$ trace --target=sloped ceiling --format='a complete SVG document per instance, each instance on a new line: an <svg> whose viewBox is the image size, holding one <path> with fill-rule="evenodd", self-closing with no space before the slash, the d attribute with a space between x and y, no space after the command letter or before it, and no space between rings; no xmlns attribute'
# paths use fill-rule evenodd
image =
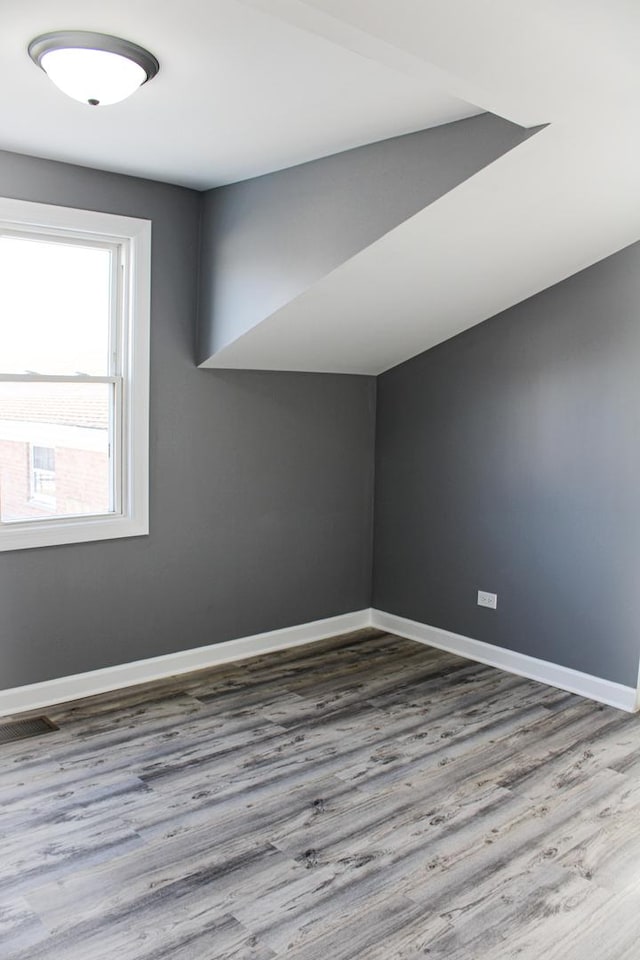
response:
<svg viewBox="0 0 640 960"><path fill-rule="evenodd" d="M417 85L439 79L451 93L522 126L549 125L326 274L206 360L206 366L329 371L376 374L551 285L640 238L640 182L637 160L640 143L637 97L639 84L640 6L618 0L605 4L591 0L544 0L528 6L508 0L434 2L430 0L310 0L244 0L302 28L411 77Z"/></svg>
<svg viewBox="0 0 640 960"><path fill-rule="evenodd" d="M639 113L640 71L640 3L624 0L393 0L182 0L179 6L154 0L58 0L0 1L0 148L208 189L354 148L487 112L524 130L545 127L433 199L397 218L318 272L310 268L306 282L254 304L248 320L216 332L216 317L208 316L199 360L207 366L378 373L640 239ZM123 35L152 49L161 60L161 74L124 104L94 111L65 98L29 60L25 46L37 33L73 27ZM263 296L247 269L239 280ZM218 265L203 263L212 270L212 287L221 279Z"/></svg>
<svg viewBox="0 0 640 960"><path fill-rule="evenodd" d="M260 323L283 307L297 310L307 293L347 263L363 262L359 255L397 227L534 133L487 113L371 145L211 191L205 198L201 225L202 249L199 331L199 356L206 365L211 354L217 354L259 324L258 343L265 343L260 333L273 327ZM307 349L327 349L321 363L339 362L339 357L332 359L335 335L320 316L316 330L298 325L294 316L294 328L307 342ZM276 338L262 350L258 344L253 363L281 364L283 358L294 357L300 346L288 330L287 344ZM338 308L333 322L341 324L346 303L333 299L328 306ZM357 341L363 332L356 322L352 328ZM254 346L253 339L239 342L240 349ZM329 335L324 348L318 337Z"/></svg>

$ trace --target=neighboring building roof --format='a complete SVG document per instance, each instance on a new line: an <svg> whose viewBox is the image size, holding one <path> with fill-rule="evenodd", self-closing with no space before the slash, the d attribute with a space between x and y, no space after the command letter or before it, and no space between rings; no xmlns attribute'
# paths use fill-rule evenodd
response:
<svg viewBox="0 0 640 960"><path fill-rule="evenodd" d="M80 427L99 430L107 430L109 423L109 414L108 405L104 400L94 397L42 397L26 398L4 397L0 395L0 421L26 421L34 423L45 423Z"/></svg>

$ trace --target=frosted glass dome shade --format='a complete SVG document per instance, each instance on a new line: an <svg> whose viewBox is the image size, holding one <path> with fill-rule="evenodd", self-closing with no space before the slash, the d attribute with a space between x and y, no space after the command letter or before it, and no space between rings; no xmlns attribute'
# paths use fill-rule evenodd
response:
<svg viewBox="0 0 640 960"><path fill-rule="evenodd" d="M71 31L45 35L34 40L29 47L29 52L35 63L39 65L56 86L73 99L94 106L114 104L124 100L158 72L159 64L152 54L140 47L127 41L105 35Z"/></svg>
<svg viewBox="0 0 640 960"><path fill-rule="evenodd" d="M117 54L99 50L75 49L62 49L49 52L42 57L41 66L55 85L66 94L76 100L93 105L106 105L120 102L136 91L147 79L145 71L136 63Z"/></svg>

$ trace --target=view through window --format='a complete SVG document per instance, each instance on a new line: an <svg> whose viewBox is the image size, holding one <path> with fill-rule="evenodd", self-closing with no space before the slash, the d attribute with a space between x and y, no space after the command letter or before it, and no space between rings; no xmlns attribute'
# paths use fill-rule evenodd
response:
<svg viewBox="0 0 640 960"><path fill-rule="evenodd" d="M0 197L0 551L136 536L148 535L149 353L151 264L151 221L143 219Z"/></svg>
<svg viewBox="0 0 640 960"><path fill-rule="evenodd" d="M109 514L119 510L114 434L119 408L120 375L117 342L117 248L105 244L80 242L36 236L0 235L0 520L4 523L28 522L35 519Z"/></svg>

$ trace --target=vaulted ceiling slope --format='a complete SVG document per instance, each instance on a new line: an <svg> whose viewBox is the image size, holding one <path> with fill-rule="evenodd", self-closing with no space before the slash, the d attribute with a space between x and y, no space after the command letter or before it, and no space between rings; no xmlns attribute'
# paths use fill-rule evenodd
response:
<svg viewBox="0 0 640 960"><path fill-rule="evenodd" d="M418 87L438 82L455 96L522 126L548 125L395 225L389 216L386 232L368 237L338 263L326 260L324 276L311 268L304 287L284 283L276 296L265 298L261 323L257 302L235 327L229 321L205 330L200 358L206 366L325 371L377 374L640 239L640 177L637 166L640 143L637 103L640 81L637 52L640 47L640 5L618 0L543 0L526 5L507 0L451 0L446 4L431 0L319 0L243 0L251 6L410 78ZM245 272L235 280L261 301L266 282L245 263ZM219 262L213 283L227 284ZM295 257L302 262L310 247L301 243ZM217 248L226 247L224 238L216 238ZM371 202L385 204L383 193ZM356 216L346 205L344 217Z"/></svg>
<svg viewBox="0 0 640 960"><path fill-rule="evenodd" d="M204 287L199 361L209 366L378 373L640 239L640 57L640 3L630 0L245 0L181 0L180 5L156 0L28 0L0 0L0 148L168 181L205 190L328 157L321 204L304 204L304 167L278 180L282 208L267 207L254 184L246 192L253 202L237 208L214 196L204 200L221 224L206 235L217 261L211 282ZM121 35L152 50L162 63L159 76L118 107L93 110L65 98L31 62L25 49L33 36L66 27ZM359 183L355 161L330 156L460 120L460 127L487 112L487 131L498 117L514 142L487 141L485 159L450 151L451 176L430 188L433 165L403 160L395 171L380 164ZM262 262L266 209L273 225L271 255ZM297 206L295 226L286 217ZM245 243L243 264L235 255Z"/></svg>
<svg viewBox="0 0 640 960"><path fill-rule="evenodd" d="M289 304L294 311L298 298L395 228L527 138L532 133L487 113L474 117L370 145L268 175L210 191L205 197L202 224L202 251L199 332L199 359L203 366L224 362L226 348ZM281 364L283 345L276 340L263 356L253 353L252 364ZM329 353L321 362L331 362L332 344L327 344ZM239 341L240 350L251 341ZM334 303L340 314L344 305ZM288 352L293 347L289 332Z"/></svg>

